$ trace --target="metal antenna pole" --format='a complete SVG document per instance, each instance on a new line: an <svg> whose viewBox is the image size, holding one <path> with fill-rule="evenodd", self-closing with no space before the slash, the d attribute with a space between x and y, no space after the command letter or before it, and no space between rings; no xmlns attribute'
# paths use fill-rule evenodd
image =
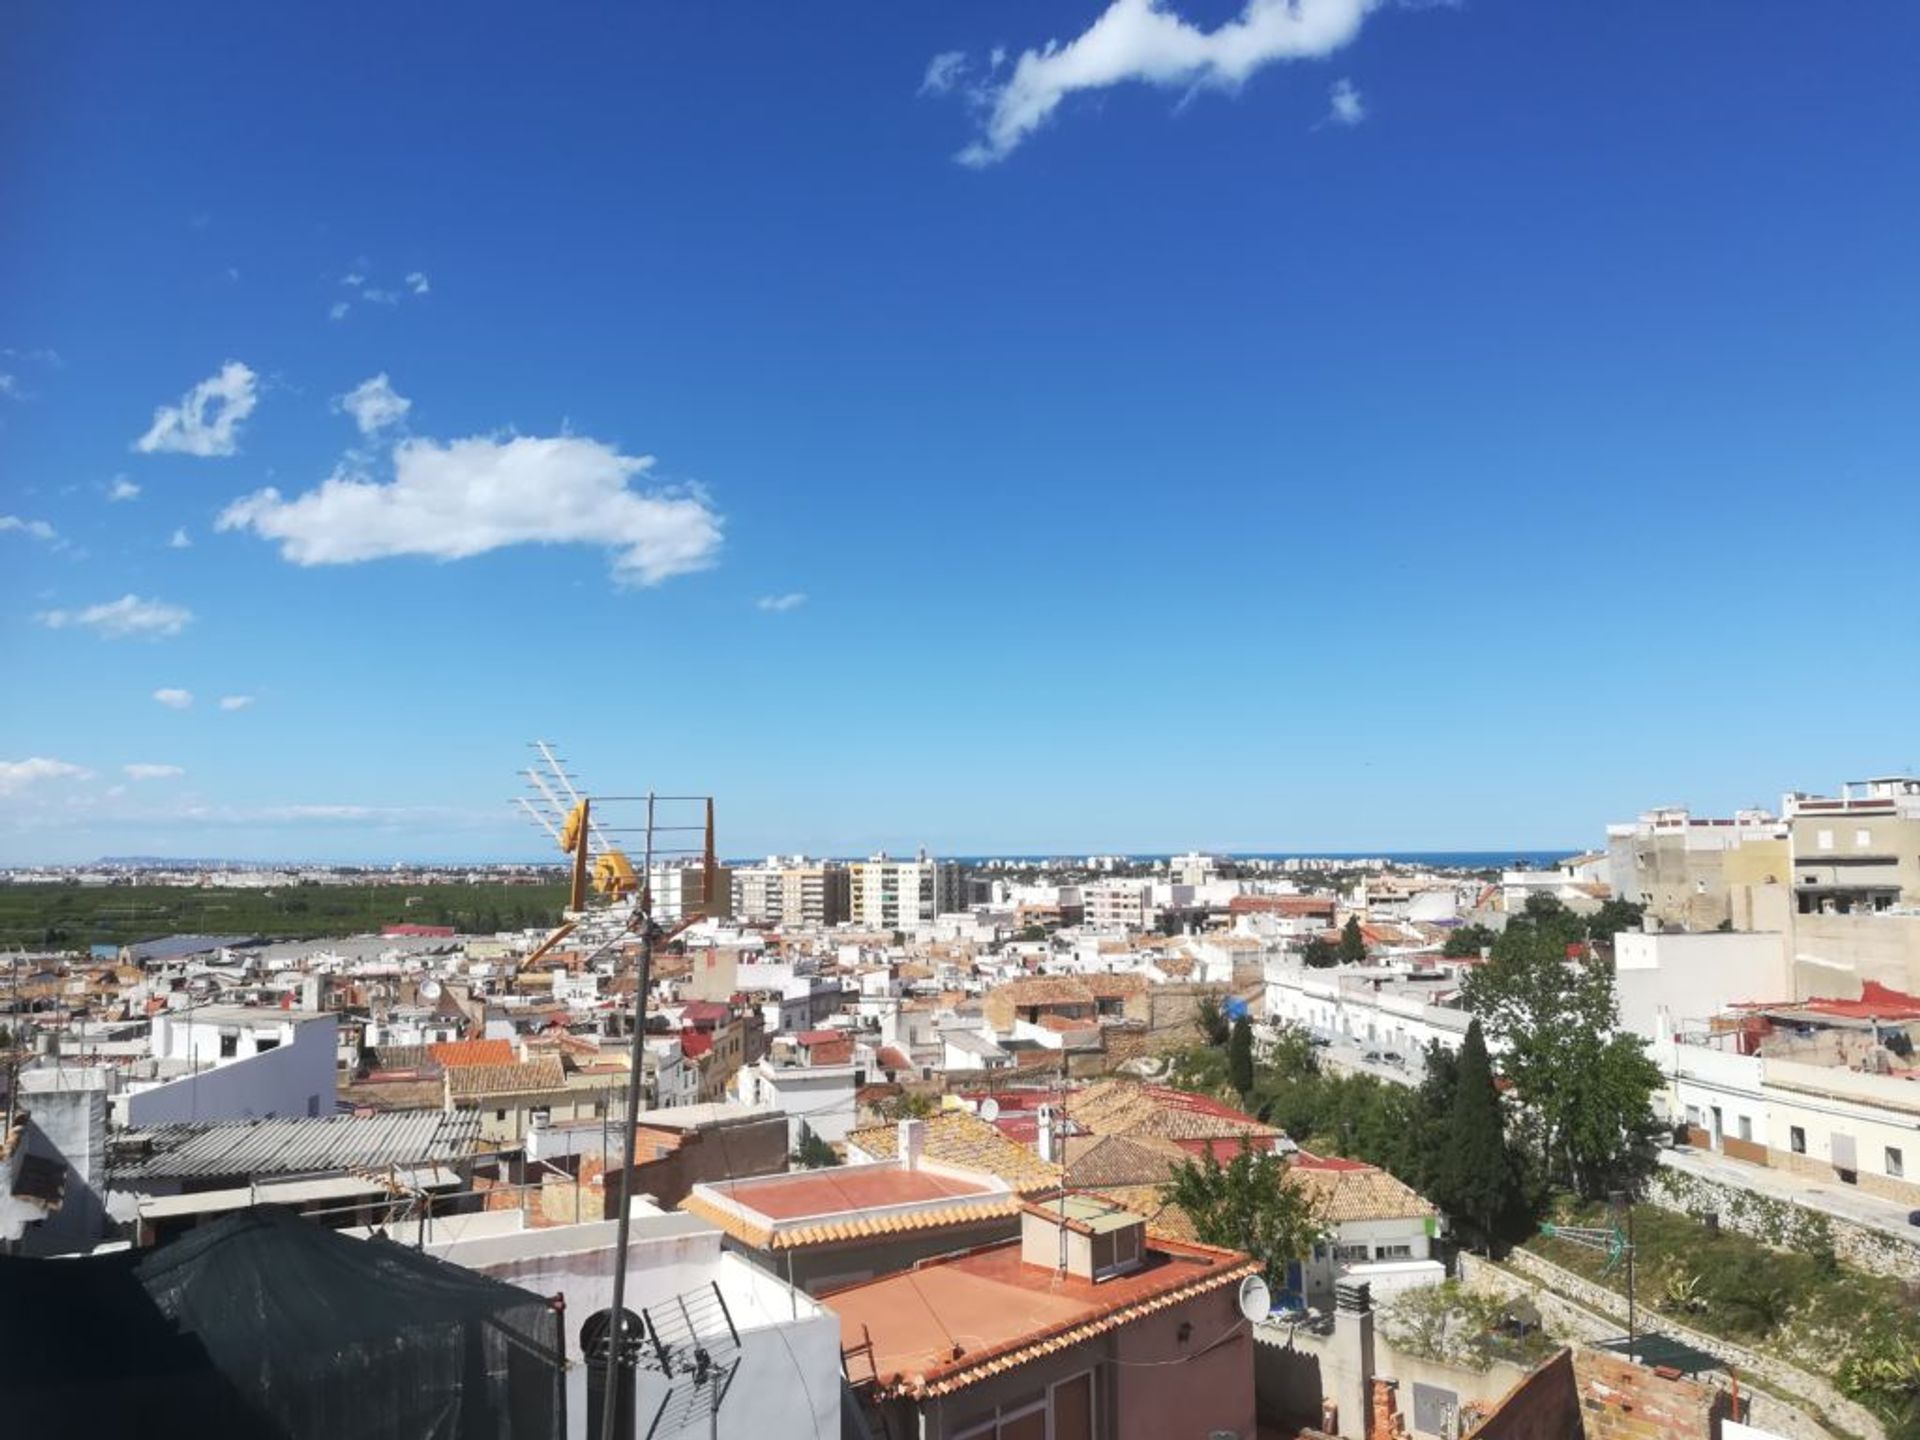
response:
<svg viewBox="0 0 1920 1440"><path fill-rule="evenodd" d="M654 795L648 792L645 861L637 904L642 914L641 951L637 969L626 1103L624 1158L617 1225L610 1322L607 1344L608 1381L610 1385L622 1351L625 1287L630 1228L633 1169L644 1064L645 1011L650 978L654 931L651 888L655 810ZM602 1409L601 1440L614 1440L616 1405L609 1399Z"/></svg>

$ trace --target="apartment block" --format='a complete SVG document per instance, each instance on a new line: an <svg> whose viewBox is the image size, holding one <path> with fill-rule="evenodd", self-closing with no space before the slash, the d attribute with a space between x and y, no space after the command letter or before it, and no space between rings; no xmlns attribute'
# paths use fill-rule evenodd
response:
<svg viewBox="0 0 1920 1440"><path fill-rule="evenodd" d="M911 861L893 859L883 852L864 862L849 865L851 919L856 923L888 930L902 929L963 907L964 890L959 869L929 858L924 851Z"/></svg>
<svg viewBox="0 0 1920 1440"><path fill-rule="evenodd" d="M1783 808L1792 846L1792 877L1797 911L1803 915L1870 913L1920 907L1920 779L1903 775L1844 783L1838 797L1789 793Z"/></svg>
<svg viewBox="0 0 1920 1440"><path fill-rule="evenodd" d="M1683 807L1663 807L1644 812L1633 822L1608 827L1607 874L1614 896L1641 904L1660 926L1693 931L1711 930L1734 919L1743 897L1755 887L1787 884L1789 868L1788 824L1763 809L1741 810L1726 818L1697 817Z"/></svg>
<svg viewBox="0 0 1920 1440"><path fill-rule="evenodd" d="M845 922L851 915L851 876L846 865L797 857L770 857L765 864L734 870L732 877L732 917L742 923L768 926L783 925L831 926Z"/></svg>

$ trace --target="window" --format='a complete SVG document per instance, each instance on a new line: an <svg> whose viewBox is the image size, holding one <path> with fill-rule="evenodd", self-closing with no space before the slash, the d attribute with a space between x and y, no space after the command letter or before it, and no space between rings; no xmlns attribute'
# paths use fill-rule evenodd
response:
<svg viewBox="0 0 1920 1440"><path fill-rule="evenodd" d="M1737 1123L1739 1140L1751 1142L1753 1138L1753 1129L1751 1117L1743 1116L1738 1117Z"/></svg>
<svg viewBox="0 0 1920 1440"><path fill-rule="evenodd" d="M1093 1405L1092 1372L1087 1372L1055 1385L1052 1389L1051 1400L1053 1412L1052 1440L1093 1440Z"/></svg>
<svg viewBox="0 0 1920 1440"><path fill-rule="evenodd" d="M255 1054L264 1053L278 1047L281 1042L277 1036L257 1036L255 1042Z"/></svg>
<svg viewBox="0 0 1920 1440"><path fill-rule="evenodd" d="M1399 1260L1412 1258L1412 1247L1407 1244L1378 1245L1375 1250L1375 1258L1379 1260Z"/></svg>
<svg viewBox="0 0 1920 1440"><path fill-rule="evenodd" d="M1859 849L1866 849L1872 846L1872 835L1869 829L1862 828L1855 831L1855 846Z"/></svg>
<svg viewBox="0 0 1920 1440"><path fill-rule="evenodd" d="M495 1114L496 1121L503 1122L507 1119L507 1111L504 1109L496 1109Z"/></svg>
<svg viewBox="0 0 1920 1440"><path fill-rule="evenodd" d="M1702 1114L1698 1106L1688 1105L1685 1109L1686 1124L1691 1128L1700 1128L1702 1124Z"/></svg>
<svg viewBox="0 0 1920 1440"><path fill-rule="evenodd" d="M237 1056L238 1038L237 1032L222 1032L219 1037L219 1053L221 1058L233 1058Z"/></svg>
<svg viewBox="0 0 1920 1440"><path fill-rule="evenodd" d="M1887 1176L1895 1178L1903 1178L1903 1154L1901 1149L1894 1147L1886 1147L1885 1152L1885 1172Z"/></svg>
<svg viewBox="0 0 1920 1440"><path fill-rule="evenodd" d="M1834 849L1834 831L1822 829L1818 831L1816 837L1816 845L1819 850L1828 851Z"/></svg>
<svg viewBox="0 0 1920 1440"><path fill-rule="evenodd" d="M1369 1257L1369 1247L1364 1244L1336 1244L1333 1248L1335 1262L1365 1262Z"/></svg>
<svg viewBox="0 0 1920 1440"><path fill-rule="evenodd" d="M1806 1154L1806 1141L1804 1128L1797 1126L1792 1126L1789 1131L1790 1149L1793 1154Z"/></svg>

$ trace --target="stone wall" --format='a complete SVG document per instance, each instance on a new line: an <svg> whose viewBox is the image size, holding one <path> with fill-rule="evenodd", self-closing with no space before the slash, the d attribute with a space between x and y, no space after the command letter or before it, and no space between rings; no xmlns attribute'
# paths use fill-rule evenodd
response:
<svg viewBox="0 0 1920 1440"><path fill-rule="evenodd" d="M1778 1249L1812 1251L1829 1244L1839 1261L1860 1270L1905 1281L1920 1282L1920 1238L1912 1240L1820 1211L1664 1166L1652 1176L1647 1193L1648 1204L1696 1217L1717 1215L1719 1225Z"/></svg>
<svg viewBox="0 0 1920 1440"><path fill-rule="evenodd" d="M1723 1365L1741 1374L1755 1375L1764 1383L1818 1407L1851 1434L1866 1440L1886 1440L1883 1424L1867 1410L1839 1393L1829 1382L1776 1357L1691 1328L1643 1307L1643 1316L1656 1321L1659 1332L1719 1359ZM1624 1324L1627 1307L1624 1297L1522 1248L1510 1253L1507 1263L1516 1271L1590 1311ZM1476 1276L1485 1281L1488 1272L1499 1268L1482 1263L1471 1266Z"/></svg>

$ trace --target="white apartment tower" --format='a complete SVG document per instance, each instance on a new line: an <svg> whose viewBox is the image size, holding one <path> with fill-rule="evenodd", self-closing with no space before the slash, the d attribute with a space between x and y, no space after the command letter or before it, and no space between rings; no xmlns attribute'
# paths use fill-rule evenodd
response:
<svg viewBox="0 0 1920 1440"><path fill-rule="evenodd" d="M835 862L810 860L803 856L773 857L761 865L743 868L732 873L733 918L746 924L832 926L849 918L851 881L847 866Z"/></svg>
<svg viewBox="0 0 1920 1440"><path fill-rule="evenodd" d="M923 851L912 861L892 859L883 852L869 860L849 865L851 918L855 923L883 929L903 929L962 907L961 875L957 868L931 859Z"/></svg>

